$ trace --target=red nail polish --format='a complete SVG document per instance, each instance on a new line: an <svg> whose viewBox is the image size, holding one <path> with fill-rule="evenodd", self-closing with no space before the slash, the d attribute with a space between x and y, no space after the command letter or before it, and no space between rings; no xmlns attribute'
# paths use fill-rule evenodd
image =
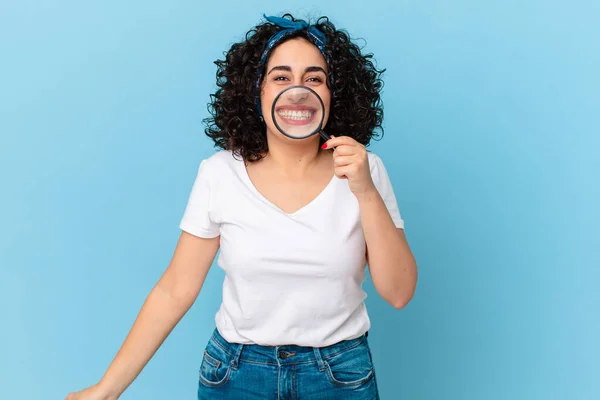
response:
<svg viewBox="0 0 600 400"><path fill-rule="evenodd" d="M324 143L321 147L322 149L326 149L327 147L327 143Z"/></svg>

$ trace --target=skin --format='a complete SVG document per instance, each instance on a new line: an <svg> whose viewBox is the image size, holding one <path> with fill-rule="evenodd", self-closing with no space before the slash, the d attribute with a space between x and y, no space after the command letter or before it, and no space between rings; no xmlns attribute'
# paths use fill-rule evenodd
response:
<svg viewBox="0 0 600 400"><path fill-rule="evenodd" d="M403 308L411 299L415 290L417 278L417 267L402 229L396 228L371 178L366 149L360 144L348 136L332 138L320 149L318 135L300 140L287 138L277 130L270 116L271 105L276 95L288 85L306 85L316 91L323 100L328 118L331 94L325 82L327 66L319 50L306 40L298 38L283 43L273 51L267 65L267 73L262 86L261 100L266 125L269 151L261 161L247 165L248 174L256 187L263 195L284 212L292 213L312 201L327 185L334 176L348 180L349 187L358 200L367 249L367 259L372 279L377 292L395 308ZM66 400L116 400L135 379L197 298L219 247L219 238L205 239L182 232L168 267L148 296L123 344L101 380L87 389L67 395Z"/></svg>

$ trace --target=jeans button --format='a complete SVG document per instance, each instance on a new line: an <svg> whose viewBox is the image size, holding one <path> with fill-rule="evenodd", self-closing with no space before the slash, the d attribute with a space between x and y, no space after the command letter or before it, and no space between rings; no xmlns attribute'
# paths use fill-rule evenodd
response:
<svg viewBox="0 0 600 400"><path fill-rule="evenodd" d="M285 351L281 350L280 350L278 354L281 359L286 359L287 357L287 353Z"/></svg>

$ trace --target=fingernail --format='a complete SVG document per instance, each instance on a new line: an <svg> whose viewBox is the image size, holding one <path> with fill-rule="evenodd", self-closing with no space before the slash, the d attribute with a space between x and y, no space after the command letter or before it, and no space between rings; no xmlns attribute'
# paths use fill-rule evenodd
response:
<svg viewBox="0 0 600 400"><path fill-rule="evenodd" d="M321 147L322 149L326 149L327 147L327 143L324 143Z"/></svg>

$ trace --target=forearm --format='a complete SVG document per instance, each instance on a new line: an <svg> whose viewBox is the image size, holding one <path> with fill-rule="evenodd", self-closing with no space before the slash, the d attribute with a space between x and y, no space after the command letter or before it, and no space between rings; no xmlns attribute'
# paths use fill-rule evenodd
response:
<svg viewBox="0 0 600 400"><path fill-rule="evenodd" d="M99 385L103 388L106 393L118 398L139 374L169 334L193 303L193 299L189 296L181 297L174 296L171 292L161 289L160 283L152 289L140 311L132 327L123 344L106 372Z"/></svg>
<svg viewBox="0 0 600 400"><path fill-rule="evenodd" d="M402 308L408 303L414 294L417 278L417 268L415 260L404 235L398 231L379 193L375 189L358 196L362 225L367 247L369 269L374 286L380 295L388 302L397 308Z"/></svg>

